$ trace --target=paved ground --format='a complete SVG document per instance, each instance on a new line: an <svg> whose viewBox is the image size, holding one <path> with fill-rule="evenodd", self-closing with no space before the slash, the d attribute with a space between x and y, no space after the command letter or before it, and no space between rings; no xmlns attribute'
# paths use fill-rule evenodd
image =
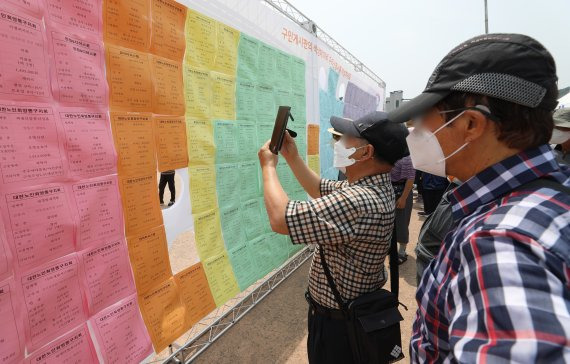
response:
<svg viewBox="0 0 570 364"><path fill-rule="evenodd" d="M303 294L306 287L306 283L310 262L307 262L301 267L253 309L231 329L220 338L205 352L197 358L196 363L236 364L247 363L307 363L306 345L307 333L307 306ZM414 248L422 221L417 215L419 205L415 203L410 226L410 243L407 250L409 256L407 262L400 266L400 301L408 306L408 311L400 310L405 319L402 323L402 331L403 343L407 357L412 322L416 307L414 298L416 287L416 273ZM409 362L407 358L399 363Z"/></svg>

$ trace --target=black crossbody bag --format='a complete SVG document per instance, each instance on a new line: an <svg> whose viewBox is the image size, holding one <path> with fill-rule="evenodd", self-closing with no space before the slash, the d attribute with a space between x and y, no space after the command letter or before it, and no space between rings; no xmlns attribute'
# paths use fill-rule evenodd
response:
<svg viewBox="0 0 570 364"><path fill-rule="evenodd" d="M335 284L324 256L323 249L319 247L321 262L329 285L339 306L344 314L346 320L350 344L355 363L364 364L390 363L398 361L404 358L401 340L400 322L403 318L398 310L399 274L398 266L397 239L395 230L392 235L390 250L390 274L391 292L383 289L364 294L357 298L347 302L343 300Z"/></svg>

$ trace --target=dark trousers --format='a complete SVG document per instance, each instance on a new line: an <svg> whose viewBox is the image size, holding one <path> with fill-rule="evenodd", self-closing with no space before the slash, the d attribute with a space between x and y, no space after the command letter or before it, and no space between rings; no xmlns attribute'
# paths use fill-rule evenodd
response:
<svg viewBox="0 0 570 364"><path fill-rule="evenodd" d="M354 362L350 346L346 320L333 318L316 311L309 305L308 320L308 334L307 347L309 364L349 364Z"/></svg>
<svg viewBox="0 0 570 364"><path fill-rule="evenodd" d="M175 188L174 174L161 174L159 184L159 197L160 203L164 203L163 199L165 187L168 182L169 191L171 196L170 199L171 203L172 202L176 201L175 200L176 193Z"/></svg>
<svg viewBox="0 0 570 364"><path fill-rule="evenodd" d="M424 211L428 214L434 213L433 212L441 200L445 191L447 191L445 189L437 190L432 190L424 189L423 192Z"/></svg>

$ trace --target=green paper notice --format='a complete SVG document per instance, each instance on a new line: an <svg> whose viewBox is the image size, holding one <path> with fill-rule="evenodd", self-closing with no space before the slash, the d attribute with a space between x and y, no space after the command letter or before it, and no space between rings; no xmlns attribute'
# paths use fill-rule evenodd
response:
<svg viewBox="0 0 570 364"><path fill-rule="evenodd" d="M216 182L217 196L219 208L230 206L235 206L239 205L239 198L240 192L238 183L236 183L240 177L240 172L237 164L220 164L216 166Z"/></svg>
<svg viewBox="0 0 570 364"><path fill-rule="evenodd" d="M241 219L241 210L239 204L234 206L230 206L222 209L220 211L221 228L225 246L228 251L238 245L246 241L245 235L245 231Z"/></svg>
<svg viewBox="0 0 570 364"><path fill-rule="evenodd" d="M233 121L224 121L218 120L213 122L214 128L214 138L216 149L216 163L220 164L223 163L230 163L238 161L238 143L237 124Z"/></svg>
<svg viewBox="0 0 570 364"><path fill-rule="evenodd" d="M233 271L241 291L245 290L257 280L258 273L257 268L251 255L249 245L242 243L232 249L228 252Z"/></svg>

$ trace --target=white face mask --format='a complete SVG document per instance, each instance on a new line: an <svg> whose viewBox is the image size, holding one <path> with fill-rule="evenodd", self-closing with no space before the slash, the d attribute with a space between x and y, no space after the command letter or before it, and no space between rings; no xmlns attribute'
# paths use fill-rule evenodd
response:
<svg viewBox="0 0 570 364"><path fill-rule="evenodd" d="M431 133L420 125L414 128L414 130L410 133L406 139L414 168L437 176L446 177L445 160L451 157L466 147L468 143L464 144L455 151L446 157L443 152L435 134L462 115L465 110Z"/></svg>
<svg viewBox="0 0 570 364"><path fill-rule="evenodd" d="M342 140L338 140L333 146L334 150L334 155L333 166L339 170L344 173L346 172L346 167L354 164L358 161L349 157L354 154L357 150L362 148L366 146L366 145L357 148L353 147L347 149L342 142Z"/></svg>
<svg viewBox="0 0 570 364"><path fill-rule="evenodd" d="M561 130L554 128L552 134L552 136L550 140L550 144L562 144L569 140L570 138L570 131L566 130Z"/></svg>

